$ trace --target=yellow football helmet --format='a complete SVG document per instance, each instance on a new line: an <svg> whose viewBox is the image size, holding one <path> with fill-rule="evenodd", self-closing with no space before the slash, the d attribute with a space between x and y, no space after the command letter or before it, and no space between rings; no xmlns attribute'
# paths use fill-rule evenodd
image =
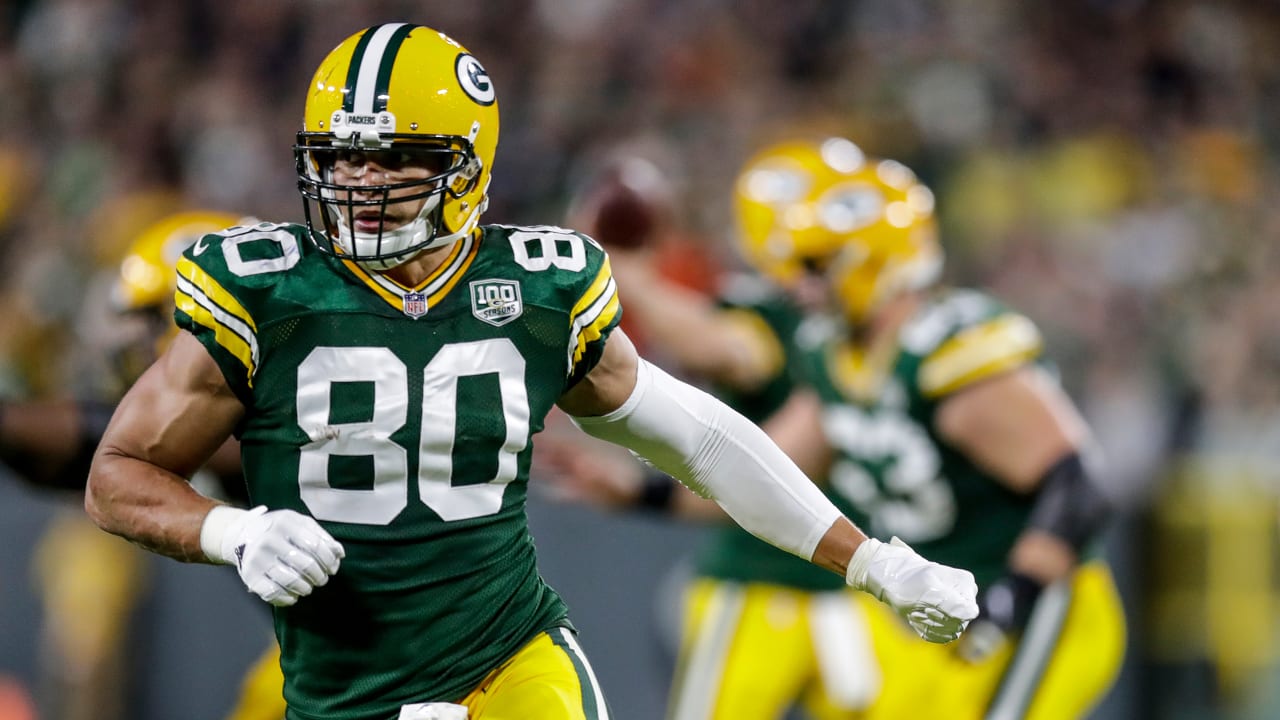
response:
<svg viewBox="0 0 1280 720"><path fill-rule="evenodd" d="M463 46L439 31L423 26L399 23L374 26L357 32L332 50L318 67L306 97L303 130L298 133L294 152L307 225L319 250L345 257L374 269L388 269L406 261L424 249L450 244L474 231L487 204L487 191L499 133L499 115L494 86L482 65ZM360 187L358 194L333 181L333 166L339 152L396 150L406 159L432 153L440 171L425 179ZM423 208L412 222L392 230L357 232L354 217L362 209L387 207L393 192L415 191L395 198L395 202L424 200ZM323 231L313 225L315 213L323 219ZM313 214L313 203L321 209Z"/></svg>
<svg viewBox="0 0 1280 720"><path fill-rule="evenodd" d="M204 235L224 230L241 222L239 216L221 212L198 210L177 213L166 217L150 226L133 242L120 266L120 272L112 292L113 307L120 312L150 309L166 312L169 304L173 302L176 284L175 267L179 256L192 244Z"/></svg>
<svg viewBox="0 0 1280 720"><path fill-rule="evenodd" d="M861 323L886 300L906 290L922 288L934 282L941 272L943 253L937 238L933 193L910 170L896 161L867 157L858 146L845 138L835 137L815 141L793 140L769 147L752 158L740 172L734 191L739 240L746 259L762 272L784 285L792 285L807 272L822 271L850 320Z"/></svg>
<svg viewBox="0 0 1280 720"><path fill-rule="evenodd" d="M176 287L176 264L182 253L203 236L254 221L232 214L212 211L196 210L172 214L149 226L134 240L120 265L119 273L112 288L112 309L121 314L121 323L114 329L112 346L107 349L114 380L122 390L134 382L176 336L178 329L171 317Z"/></svg>

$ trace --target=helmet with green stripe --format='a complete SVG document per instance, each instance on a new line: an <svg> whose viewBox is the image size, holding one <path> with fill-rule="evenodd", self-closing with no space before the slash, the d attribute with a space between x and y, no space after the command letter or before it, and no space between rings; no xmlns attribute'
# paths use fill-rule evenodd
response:
<svg viewBox="0 0 1280 720"><path fill-rule="evenodd" d="M294 152L306 219L314 243L324 252L341 256L373 269L387 269L407 261L426 249L451 244L474 231L487 204L487 190L498 139L499 115L493 84L483 66L461 45L443 33L424 26L396 23L374 26L357 32L332 50L318 67L307 93L303 130L298 133ZM371 157L377 172L363 173L361 164ZM395 208L416 207L409 217L397 217ZM349 169L358 181L336 176Z"/></svg>
<svg viewBox="0 0 1280 720"><path fill-rule="evenodd" d="M740 173L734 194L740 244L749 263L785 286L793 285L811 271L821 271L851 322L864 323L889 300L906 291L922 289L938 279L943 263L943 251L937 236L933 194L910 169L896 161L867 156L854 142L844 137L798 138L767 147L749 160Z"/></svg>

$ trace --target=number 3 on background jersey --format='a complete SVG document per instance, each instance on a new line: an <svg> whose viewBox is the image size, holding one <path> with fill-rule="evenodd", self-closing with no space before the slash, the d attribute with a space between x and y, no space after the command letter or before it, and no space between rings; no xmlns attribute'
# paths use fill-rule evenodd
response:
<svg viewBox="0 0 1280 720"><path fill-rule="evenodd" d="M375 525L389 524L408 504L408 466L406 449L390 439L408 421L409 373L404 363L387 347L318 347L297 367L297 423L311 440L301 447L298 478L302 500L313 515L319 520ZM446 522L492 515L500 510L505 488L517 476L517 456L527 446L530 415L527 393L524 383L525 360L508 338L497 338L473 342L445 344L423 370L422 430L418 441L418 487L421 500ZM452 454L457 418L458 378L486 374L497 374L507 435L498 451L497 473L487 484L452 486ZM334 382L372 382L374 392L373 415L368 421L330 424L331 393ZM372 489L333 488L328 478L329 456L372 456L374 480Z"/></svg>

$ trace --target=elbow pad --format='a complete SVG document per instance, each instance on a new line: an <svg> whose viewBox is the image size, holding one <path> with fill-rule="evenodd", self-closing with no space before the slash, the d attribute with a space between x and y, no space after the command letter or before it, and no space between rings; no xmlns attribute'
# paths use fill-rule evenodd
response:
<svg viewBox="0 0 1280 720"><path fill-rule="evenodd" d="M819 542L841 513L761 429L706 392L679 381L641 358L634 391L623 405L605 416L573 418L589 435L625 446L657 468L671 475L701 496L715 500L740 526L767 542L809 560Z"/></svg>
<svg viewBox="0 0 1280 720"><path fill-rule="evenodd" d="M1027 526L1045 531L1063 540L1079 554L1100 532L1111 514L1111 502L1094 483L1079 453L1072 453L1053 465L1042 479L1029 521Z"/></svg>

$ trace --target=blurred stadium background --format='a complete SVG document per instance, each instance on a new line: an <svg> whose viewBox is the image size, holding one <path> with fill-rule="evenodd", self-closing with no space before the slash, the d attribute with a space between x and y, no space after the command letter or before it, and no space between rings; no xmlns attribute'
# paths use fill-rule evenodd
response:
<svg viewBox="0 0 1280 720"><path fill-rule="evenodd" d="M1280 239L1280 2L1237 0L789 0L475 0L451 3L314 0L5 0L0 10L0 399L95 392L110 331L101 300L125 248L145 225L180 207L214 208L282 221L300 218L290 151L309 72L329 48L358 27L388 20L419 22L449 31L484 61L498 89L504 122L487 222L560 223L570 196L601 158L623 146L652 157L676 186L684 234L667 245L672 270L696 285L717 268L731 268L729 192L738 163L762 142L795 130L835 131L914 168L938 193L950 279L989 287L1042 325L1071 392L1093 424L1110 460L1110 479L1124 510L1108 541L1131 621L1126 672L1096 719L1280 718L1276 535L1280 486ZM698 530L641 518L617 518L537 500L531 510L546 576L565 596L620 720L659 718L671 663L670 591ZM126 666L130 720L217 719L229 706L242 670L263 646L269 624L230 572L149 559L154 566L130 636ZM28 720L20 696L42 700L38 538L57 514L79 501L26 487L0 466L0 720Z"/></svg>

